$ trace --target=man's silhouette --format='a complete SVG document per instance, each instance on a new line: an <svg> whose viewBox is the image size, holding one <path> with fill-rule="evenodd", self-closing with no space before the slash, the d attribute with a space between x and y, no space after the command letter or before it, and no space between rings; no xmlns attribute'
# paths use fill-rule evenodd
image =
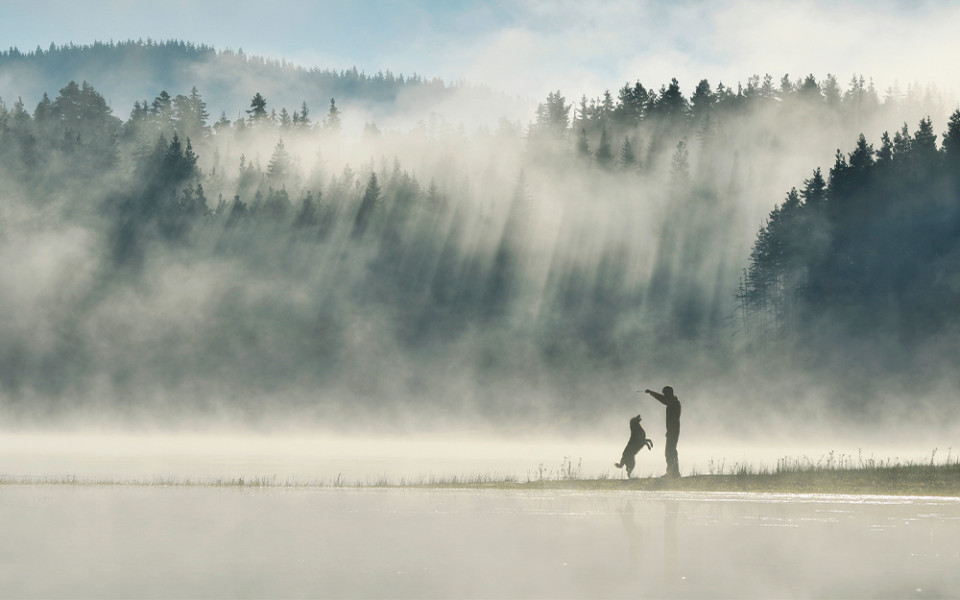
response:
<svg viewBox="0 0 960 600"><path fill-rule="evenodd" d="M629 478L635 466L635 455L645 446L652 449L653 445L652 440L647 439L645 432L640 424L641 416L637 415L629 421L630 427L631 435L621 457L620 462L613 465L619 468L626 466L627 472L627 477Z"/></svg>
<svg viewBox="0 0 960 600"><path fill-rule="evenodd" d="M648 389L644 392L649 394L666 406L666 434L665 455L667 466L666 477L680 477L677 448L680 430L680 423L681 405L671 386L665 386L661 394Z"/></svg>

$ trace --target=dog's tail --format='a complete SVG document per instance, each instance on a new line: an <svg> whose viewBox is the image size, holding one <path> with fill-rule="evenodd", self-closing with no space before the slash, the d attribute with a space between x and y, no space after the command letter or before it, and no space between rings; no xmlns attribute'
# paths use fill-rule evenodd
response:
<svg viewBox="0 0 960 600"><path fill-rule="evenodd" d="M614 463L614 466L618 468L622 468L623 466L623 464L621 463Z"/></svg>

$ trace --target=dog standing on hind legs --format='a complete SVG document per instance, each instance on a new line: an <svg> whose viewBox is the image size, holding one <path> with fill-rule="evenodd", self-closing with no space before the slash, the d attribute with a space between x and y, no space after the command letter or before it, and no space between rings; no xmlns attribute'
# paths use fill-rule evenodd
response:
<svg viewBox="0 0 960 600"><path fill-rule="evenodd" d="M620 462L614 464L615 467L620 468L626 467L627 478L629 478L635 466L635 456L644 446L652 450L653 446L653 441L647 438L645 432L640 423L642 417L638 415L629 420L631 436L623 452Z"/></svg>

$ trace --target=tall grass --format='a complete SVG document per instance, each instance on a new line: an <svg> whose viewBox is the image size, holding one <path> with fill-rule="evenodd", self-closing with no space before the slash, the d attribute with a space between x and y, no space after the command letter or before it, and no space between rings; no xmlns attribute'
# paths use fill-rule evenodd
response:
<svg viewBox="0 0 960 600"><path fill-rule="evenodd" d="M695 469L680 479L641 477L630 479L612 479L605 473L592 477L584 476L582 461L566 455L557 467L547 467L542 463L523 480L510 473L480 473L469 475L402 477L396 480L384 475L365 480L347 481L341 472L327 480L304 480L272 476L196 479L182 477L160 476L153 478L109 479L83 478L72 475L57 477L28 477L0 475L0 485L134 486L155 487L270 488L433 488L456 487L476 488L601 489L820 492L880 493L953 495L960 496L960 457L954 457L950 447L942 460L937 461L938 449L934 448L928 459L913 459L864 457L861 450L855 456L842 453L829 452L816 459L805 456L779 458L775 466L755 465L745 461L728 464L725 459L709 459L706 474Z"/></svg>

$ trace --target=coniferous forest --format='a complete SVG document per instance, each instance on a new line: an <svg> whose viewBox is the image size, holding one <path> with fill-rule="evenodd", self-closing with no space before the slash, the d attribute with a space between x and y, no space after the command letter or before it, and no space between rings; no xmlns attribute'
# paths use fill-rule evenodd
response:
<svg viewBox="0 0 960 600"><path fill-rule="evenodd" d="M557 89L523 122L506 118L470 129L429 111L404 125L379 126L360 105L395 100L389 87L430 95L455 93L444 82L353 72L325 76L298 104L278 105L257 86L210 109L201 79L182 89L139 91L148 96L120 110L90 81L66 81L34 98L11 97L0 88L0 284L0 396L6 411L28 416L109 405L123 416L162 410L260 415L276 407L323 422L380 411L387 415L581 416L594 414L606 397L632 393L632 382L651 374L681 382L691 393L754 394L787 410L810 381L852 413L869 412L882 393L941 386L955 366L960 284L960 110L950 114L930 89L878 90L861 75L843 85L833 76L753 76L732 85L703 80L686 96L676 79L648 88L638 80L591 98L568 99ZM217 53L185 44L153 42L2 53L0 68L36 69L36 63L82 61L83 54L135 52L162 61ZM321 75L244 57L277 80Z"/></svg>

